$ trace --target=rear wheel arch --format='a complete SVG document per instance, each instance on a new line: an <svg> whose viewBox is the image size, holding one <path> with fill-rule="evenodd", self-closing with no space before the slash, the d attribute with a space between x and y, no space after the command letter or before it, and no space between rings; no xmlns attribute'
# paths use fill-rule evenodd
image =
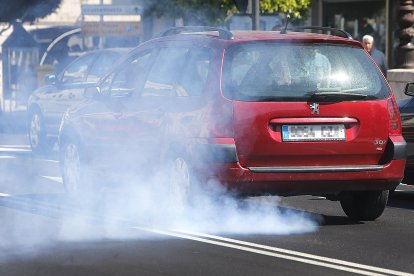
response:
<svg viewBox="0 0 414 276"><path fill-rule="evenodd" d="M162 151L162 159L165 160L170 157L179 155L187 157L189 152L188 147L184 144L186 143L182 143L175 141L170 143L169 143L167 147L165 147Z"/></svg>
<svg viewBox="0 0 414 276"><path fill-rule="evenodd" d="M31 104L33 105L29 106L28 110L28 114L31 114L35 112L39 112L42 113L42 111L41 107L37 104Z"/></svg>
<svg viewBox="0 0 414 276"><path fill-rule="evenodd" d="M80 136L74 128L70 126L64 126L60 129L59 134L59 141L60 143L66 141L70 139L75 139L80 140Z"/></svg>

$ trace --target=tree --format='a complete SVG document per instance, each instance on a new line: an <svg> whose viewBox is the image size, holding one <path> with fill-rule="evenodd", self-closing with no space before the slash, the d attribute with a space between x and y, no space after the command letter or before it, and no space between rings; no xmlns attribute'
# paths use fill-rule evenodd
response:
<svg viewBox="0 0 414 276"><path fill-rule="evenodd" d="M310 0L261 0L260 3L260 7L262 12L274 13L275 12L281 12L289 16L294 19L300 19L305 12L306 14L306 12L310 5Z"/></svg>
<svg viewBox="0 0 414 276"><path fill-rule="evenodd" d="M0 0L0 7L1 5L0 14L0 22L11 22L15 20L20 20L23 22L32 22L38 18L42 18L50 14L56 10L60 6L61 0Z"/></svg>
<svg viewBox="0 0 414 276"><path fill-rule="evenodd" d="M43 18L52 13L59 7L62 0L0 0L0 22L9 23L7 29L10 25L10 24L16 21L25 22L32 22L38 18Z"/></svg>
<svg viewBox="0 0 414 276"><path fill-rule="evenodd" d="M206 0L202 1L194 0L161 0L157 1L149 0L142 0L140 1L148 14L159 16L163 16L164 15L176 18L183 18L185 24L193 24L206 25L210 24L217 25L223 25L228 18L233 14L238 13L235 0ZM260 0L260 9L262 13L271 13L279 12L284 13L295 19L299 19L307 10L310 5L310 0Z"/></svg>
<svg viewBox="0 0 414 276"><path fill-rule="evenodd" d="M159 16L167 16L175 18L183 18L185 24L210 25L208 24L218 25L222 24L230 13L236 11L236 8L232 0L205 0L201 1L193 0L161 0L157 1L147 0L141 0L142 3L146 12L152 15Z"/></svg>

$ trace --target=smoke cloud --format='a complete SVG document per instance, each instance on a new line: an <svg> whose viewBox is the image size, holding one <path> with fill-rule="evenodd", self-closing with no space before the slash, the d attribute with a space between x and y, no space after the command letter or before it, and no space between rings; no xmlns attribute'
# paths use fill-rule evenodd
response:
<svg viewBox="0 0 414 276"><path fill-rule="evenodd" d="M307 233L317 230L320 218L301 211L279 207L279 198L274 196L265 196L254 198L241 198L226 190L224 184L213 181L206 183L197 183L191 194L191 202L174 197L168 188L171 181L169 171L157 168L132 174L111 175L112 182L109 186L99 185L90 190L84 190L79 193L67 195L63 190L58 193L32 191L21 195L0 195L0 205L8 208L3 219L7 225L0 233L9 238L0 240L0 247L6 250L0 250L0 262L14 257L18 252L30 255L38 253L41 249L62 241L92 241L110 238L117 239L162 238L151 234L136 233L130 234L133 227L154 228L168 230L176 229L214 234L264 234L283 235ZM31 167L27 176L21 176L28 164L24 163L22 168L17 164L6 169L10 175L19 176L17 181L28 185L43 176L46 170ZM115 108L122 111L131 99L127 97L110 99L106 94L106 104L114 109L103 111L113 114ZM120 136L128 136L136 130L132 118L127 120L128 124L113 132L120 132ZM131 156L122 156L126 160L135 160L136 156L156 156L156 153L142 149L138 152L130 149ZM153 83L151 89L175 94L174 87L163 83ZM202 62L200 71L205 72L205 83L211 83L207 80L209 63L204 62L210 55L200 55L194 58L199 58ZM190 79L187 84L189 91L195 93L194 97L203 96L192 85L200 83ZM198 118L202 120L206 106L197 106ZM97 175L93 181L100 183L106 182L105 177ZM127 71L135 80L142 81L140 74L132 75L133 71ZM74 106L74 111L81 110L83 106ZM177 70L185 66L173 66L173 70ZM105 152L106 157L112 158L111 153ZM167 63L166 59L161 59L162 65ZM111 167L117 168L116 160ZM159 75L155 80L165 78ZM206 99L202 98L196 102L202 102ZM178 57L169 55L171 59ZM190 125L198 125L197 121ZM106 126L98 126L99 130ZM149 110L150 106L142 108ZM139 142L131 141L134 145ZM104 106L101 101L98 105ZM163 124L169 125L170 121ZM141 70L141 74L147 71Z"/></svg>
<svg viewBox="0 0 414 276"><path fill-rule="evenodd" d="M192 196L192 201L185 203L172 197L169 193L167 186L166 172L161 172L151 178L134 176L130 180L125 180L126 176L122 177L122 187L104 188L88 193L81 193L74 195L68 195L64 193L9 195L3 194L0 200L0 206L11 208L5 217L7 227L3 229L9 232L12 227L12 235L6 234L9 238L1 241L1 247L39 248L61 241L95 241L105 238L118 239L130 238L134 239L147 238L148 235L140 232L132 236L129 230L133 227L152 228L152 229L193 231L211 234L269 234L278 235L299 234L316 231L321 218L301 211L279 207L279 198L274 196L267 196L247 198L239 198L225 190L219 183L209 183L208 188L198 189Z"/></svg>

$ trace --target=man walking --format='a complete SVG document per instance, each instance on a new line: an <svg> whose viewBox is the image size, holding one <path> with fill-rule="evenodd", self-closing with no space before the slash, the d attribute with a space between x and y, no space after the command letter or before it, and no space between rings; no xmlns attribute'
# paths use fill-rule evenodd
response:
<svg viewBox="0 0 414 276"><path fill-rule="evenodd" d="M364 35L362 39L362 42L365 49L371 56L377 64L381 70L384 75L385 76L386 76L388 68L385 57L384 53L378 50L374 47L374 40L373 36L369 35Z"/></svg>

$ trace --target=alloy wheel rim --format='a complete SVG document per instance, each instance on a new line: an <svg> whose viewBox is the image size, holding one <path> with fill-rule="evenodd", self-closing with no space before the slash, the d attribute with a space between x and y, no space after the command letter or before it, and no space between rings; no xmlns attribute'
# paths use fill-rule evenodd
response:
<svg viewBox="0 0 414 276"><path fill-rule="evenodd" d="M69 192L73 192L77 191L79 187L78 186L80 179L80 158L78 150L75 144L68 144L66 147L65 151L64 160L64 179L66 188Z"/></svg>
<svg viewBox="0 0 414 276"><path fill-rule="evenodd" d="M40 118L38 114L34 114L30 122L30 133L29 131L30 136L30 140L31 146L36 148L39 144L41 127L40 126Z"/></svg>
<svg viewBox="0 0 414 276"><path fill-rule="evenodd" d="M172 172L170 181L171 183L170 188L171 195L174 202L180 209L186 204L188 195L188 191L190 186L190 174L189 167L185 159L181 158L177 158L173 161L173 165Z"/></svg>

